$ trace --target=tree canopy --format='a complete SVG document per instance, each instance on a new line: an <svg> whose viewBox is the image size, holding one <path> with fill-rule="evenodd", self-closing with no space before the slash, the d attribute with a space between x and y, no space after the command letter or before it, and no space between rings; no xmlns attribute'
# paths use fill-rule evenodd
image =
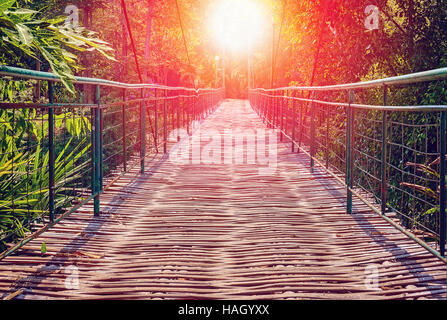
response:
<svg viewBox="0 0 447 320"><path fill-rule="evenodd" d="M273 21L273 26L267 26L261 42L250 51L252 84L258 87L270 87L272 60L274 67L274 86L293 84L329 84L396 75L442 67L447 65L447 42L445 33L447 17L447 0L428 1L414 0L377 0L373 1L309 0L298 1L286 0L257 0L265 12ZM64 11L68 3L58 0L2 0L0 7L0 23L2 52L0 58L2 63L33 67L34 59L45 59L53 71L68 79L75 73L131 82L139 81L129 36L123 14L121 1L79 0L69 3L79 8L80 28L66 28ZM222 68L214 56L222 56L222 50L209 31L210 7L218 0L125 0L130 26L135 43L136 54L144 74L144 81L187 85L193 86L196 79L201 86L216 86L216 66L219 74ZM242 95L247 85L247 53L226 51L228 95ZM373 12L366 9L371 5L378 9L378 28L367 29L364 24ZM101 54L107 57L114 56L116 60L102 58ZM81 66L89 68L84 73Z"/></svg>

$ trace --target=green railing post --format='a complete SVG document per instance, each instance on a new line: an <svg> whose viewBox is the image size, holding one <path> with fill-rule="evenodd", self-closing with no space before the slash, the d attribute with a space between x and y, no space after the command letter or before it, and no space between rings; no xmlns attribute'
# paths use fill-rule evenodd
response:
<svg viewBox="0 0 447 320"><path fill-rule="evenodd" d="M352 191L353 182L352 184L353 176L353 136L354 114L353 109L351 106L354 100L354 93L351 89L348 94L349 96L349 104L346 111L347 113L346 147L346 174L347 196L347 213L352 214Z"/></svg>
<svg viewBox="0 0 447 320"><path fill-rule="evenodd" d="M49 143L49 161L48 165L49 175L49 219L52 224L55 216L54 199L54 182L55 184L54 177L55 159L54 136L54 109L52 105L54 102L54 87L52 81L48 81L48 95L50 107L48 109L48 129Z"/></svg>
<svg viewBox="0 0 447 320"><path fill-rule="evenodd" d="M154 104L154 128L155 134L153 138L154 138L155 149L157 152L158 154L158 141L159 143L158 134L158 92L156 88L154 90L154 99L155 97Z"/></svg>
<svg viewBox="0 0 447 320"><path fill-rule="evenodd" d="M311 171L313 174L314 170L314 160L316 148L315 143L315 115L314 98L315 92L312 92L312 96L310 106L311 121L310 136L310 153L311 157L310 161Z"/></svg>
<svg viewBox="0 0 447 320"><path fill-rule="evenodd" d="M164 91L164 95L163 114L163 137L164 139L163 150L166 155L167 151L167 104L168 92L166 88Z"/></svg>
<svg viewBox="0 0 447 320"><path fill-rule="evenodd" d="M278 107L277 90L273 91L273 125L275 129L278 129Z"/></svg>
<svg viewBox="0 0 447 320"><path fill-rule="evenodd" d="M127 170L127 156L126 137L126 89L123 89L123 96L122 115L122 138L123 138L122 142L123 162L123 167L125 173Z"/></svg>
<svg viewBox="0 0 447 320"><path fill-rule="evenodd" d="M90 139L91 143L91 190L92 196L95 196L97 192L96 187L96 130L96 107L92 107L90 110L91 116L90 115L91 131ZM88 92L86 86L84 86L84 93ZM94 208L96 208L95 203L96 205L96 196L94 199ZM88 103L88 99L89 98L85 97L85 102Z"/></svg>
<svg viewBox="0 0 447 320"><path fill-rule="evenodd" d="M386 210L387 195L386 168L387 146L387 111L382 111L382 139L381 162L381 214L385 216ZM388 87L384 84L383 91L383 105L386 106L388 102Z"/></svg>
<svg viewBox="0 0 447 320"><path fill-rule="evenodd" d="M265 122L268 128L270 128L269 121L270 116L271 112L270 113L271 103L271 97L268 96L268 93L264 93L265 97L264 96L265 102L264 101L265 115Z"/></svg>
<svg viewBox="0 0 447 320"><path fill-rule="evenodd" d="M270 108L270 97L268 97L268 93L264 93L266 92L262 93L264 97L264 107L263 105L264 111L264 121L268 128L270 128L269 124Z"/></svg>
<svg viewBox="0 0 447 320"><path fill-rule="evenodd" d="M296 122L295 103L296 91L294 90L293 89L291 99L292 97L292 102L291 107L292 105L291 112L292 130L291 139L292 137L292 154L295 150L295 140Z"/></svg>
<svg viewBox="0 0 447 320"><path fill-rule="evenodd" d="M268 127L272 129L273 127L273 96L272 98L273 92L268 92L265 94L269 95L267 97L267 115Z"/></svg>
<svg viewBox="0 0 447 320"><path fill-rule="evenodd" d="M446 173L446 120L447 112L442 110L441 114L440 135L440 228L439 232L440 236L440 255L445 257L446 228Z"/></svg>
<svg viewBox="0 0 447 320"><path fill-rule="evenodd" d="M100 129L99 141L100 145L99 150L99 189L102 193L103 189L103 153L104 155L103 148L103 135L104 129L103 112L102 108L100 106L100 87L98 84L96 87L96 103L98 104L98 108Z"/></svg>
<svg viewBox="0 0 447 320"><path fill-rule="evenodd" d="M284 130L284 110L285 98L284 96L285 90L281 90L283 91L279 91L281 95L280 97L279 104L280 112L279 110L280 116L280 120L279 124L281 132L280 136L280 140L282 143L284 136L283 134Z"/></svg>
<svg viewBox="0 0 447 320"><path fill-rule="evenodd" d="M176 111L177 133L177 141L180 141L180 102L179 91L177 90L176 89L175 93L177 97L176 100Z"/></svg>
<svg viewBox="0 0 447 320"><path fill-rule="evenodd" d="M197 110L196 112L197 104L197 92L195 91L193 91L192 96L192 102L193 100L192 107L192 117L193 121L197 121Z"/></svg>
<svg viewBox="0 0 447 320"><path fill-rule="evenodd" d="M144 96L144 92L142 88L141 91L141 98L143 99L140 104L140 170L141 174L144 174L145 169L144 165L146 149L146 120L145 113L146 115L145 109Z"/></svg>
<svg viewBox="0 0 447 320"><path fill-rule="evenodd" d="M325 154L326 162L326 168L329 169L329 154L330 136L330 115L329 106L326 106L326 140L325 138L326 146Z"/></svg>
<svg viewBox="0 0 447 320"><path fill-rule="evenodd" d="M300 153L301 143L302 143L303 123L303 102L300 101L298 104L298 111L297 116L299 121L298 124L298 135L297 140L298 138L298 144L297 153ZM304 97L303 96L303 91L301 90L300 98Z"/></svg>
<svg viewBox="0 0 447 320"><path fill-rule="evenodd" d="M188 96L185 98L187 102L186 105L185 113L186 117L186 126L188 135L192 134L191 133L190 126L190 117L191 101L190 94L189 92L185 92L185 96L186 95Z"/></svg>
<svg viewBox="0 0 447 320"><path fill-rule="evenodd" d="M96 85L95 100L96 106L94 112L94 126L95 130L94 139L94 175L94 179L93 193L95 194L94 201L94 215L98 216L100 212L100 191L101 185L100 180L101 176L100 172L101 168L100 164L102 151L101 148L101 136L102 134L101 129L100 106L100 90L99 85Z"/></svg>

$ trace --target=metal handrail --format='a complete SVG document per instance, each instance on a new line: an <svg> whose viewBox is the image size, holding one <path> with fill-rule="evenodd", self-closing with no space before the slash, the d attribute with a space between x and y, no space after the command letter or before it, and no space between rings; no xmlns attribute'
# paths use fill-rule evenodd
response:
<svg viewBox="0 0 447 320"><path fill-rule="evenodd" d="M441 159L446 159L447 105L388 105L390 86L408 85L447 79L447 67L433 70L387 78L355 83L315 87L301 86L293 86L268 89L261 88L249 89L249 98L251 105L268 126L279 130L281 139L285 137L292 141L292 153L296 146L298 151L302 151L310 156L310 166L312 171L316 162L346 186L347 198L347 213L352 214L352 196L355 195L386 220L445 262L446 246L446 161L442 161L438 164L439 210L438 234L439 252L404 228L391 220L386 215L387 210L395 210L387 201L387 188L396 188L388 184L388 169L404 171L386 160L392 146L413 152L418 150L392 141L388 134L393 124L389 124L390 114L396 112L402 115L406 113L413 114L419 112L436 114L436 124L424 122L418 126L436 126L439 142L439 149L435 154ZM361 184L361 179L354 188L354 168L380 182L380 194L367 194L368 198L372 195L380 205L379 209L359 193L359 190L366 191ZM383 105L370 105L355 102L355 89L383 88ZM355 148L356 136L364 145L369 146L364 141L369 139L370 143L380 144L379 155L370 155ZM330 91L346 91L346 101L339 95L332 102L318 96ZM373 123L376 127L371 128L370 136L355 129L356 121L364 121L369 124ZM360 160L353 160L359 153L374 163L362 169ZM341 149L331 149L338 140L338 134L345 137ZM329 161L330 157L336 166L337 173L333 172L334 165ZM331 132L337 140L331 143ZM403 158L400 164L411 161ZM367 114L357 118L356 113ZM337 154L338 150L344 150L341 155ZM371 167L378 172L373 173ZM414 195L414 199L422 199ZM376 133L380 138L375 137Z"/></svg>
<svg viewBox="0 0 447 320"><path fill-rule="evenodd" d="M415 73L405 75L397 76L374 80L345 84L336 85L318 86L292 86L275 88L271 89L257 88L252 90L272 91L281 90L293 90L316 91L330 91L337 90L362 89L385 86L410 84L447 79L447 67L445 68L441 68Z"/></svg>
<svg viewBox="0 0 447 320"><path fill-rule="evenodd" d="M119 168L121 173L116 176L111 174L109 185L132 168L139 165L141 174L145 172L145 160L149 149L158 153L158 147L163 147L163 153L167 153L168 132L185 128L189 135L193 122L202 120L212 112L224 98L224 88L201 88L173 87L155 84L133 84L86 77L74 77L71 83L84 85L84 89L85 102L64 103L56 101L54 84L62 82L60 77L52 73L24 69L0 65L0 76L7 77L48 81L47 102L43 103L29 102L0 102L0 110L6 110L15 115L17 110L34 110L39 113L40 118L27 120L41 123L46 122L47 130L39 148L46 149L49 155L47 164L42 172L48 174L48 179L39 176L40 181L44 180L48 185L48 199L45 203L48 208L43 218L50 220L36 231L22 239L10 249L0 253L0 259L9 255L93 199L94 215L100 215L100 196L108 186L104 186L104 166ZM56 145L66 149L73 137L64 140L66 133L62 130L57 130L56 117L70 110L70 117L74 117L75 111L81 109L90 110L82 113L83 121L91 122L86 137L88 144L82 147L90 156L87 165L91 181L81 186L81 194L76 193L75 206L70 201L69 206L55 212L55 195L60 195L56 189L58 185L55 173L58 156ZM15 165L13 156L6 151L2 155L13 164L11 176L19 165L24 166L29 177L30 154L36 151L36 145L30 146L25 144L22 149L26 150L26 161ZM12 212L14 213L14 201L27 201L32 197L26 189L26 194L14 197L14 185L11 185ZM104 86L117 91L109 97L116 101L106 102L101 90ZM65 189L72 188L66 180L60 180ZM26 226L33 225L36 220L33 216ZM28 130L28 144L34 133ZM132 97L128 97L127 91L136 90ZM5 208L9 208L11 201L8 197ZM144 89L151 89L152 93L147 96ZM76 95L67 95L68 99L77 99ZM15 134L12 130L5 130L6 134ZM11 129L16 125L13 115ZM23 231L24 224L20 230L15 229L8 232ZM28 203L24 210L31 211ZM127 163L129 158L133 159L132 164ZM62 125L68 130L68 126L66 122ZM62 87L62 93L67 93L66 89ZM2 233L1 241L6 240ZM112 140L104 143L105 138ZM60 146L60 139L64 144ZM177 139L181 138L177 133ZM23 140L17 140L19 144Z"/></svg>
<svg viewBox="0 0 447 320"><path fill-rule="evenodd" d="M106 86L111 87L125 89L155 89L178 90L183 90L196 92L205 91L217 91L221 88L197 88L199 89L184 87L174 87L156 84L136 84L126 83L102 79L75 76L72 80L73 83L78 84L85 84ZM32 70L0 65L0 75L17 77L38 80L44 80L58 82L62 82L59 76L52 73Z"/></svg>

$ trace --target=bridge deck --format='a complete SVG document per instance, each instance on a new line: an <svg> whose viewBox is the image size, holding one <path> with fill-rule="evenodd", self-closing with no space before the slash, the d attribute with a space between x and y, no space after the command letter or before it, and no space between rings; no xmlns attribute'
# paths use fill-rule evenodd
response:
<svg viewBox="0 0 447 320"><path fill-rule="evenodd" d="M290 144L277 142L278 167L271 172L259 172L259 165L241 164L201 164L160 159L152 162L152 171L140 177L135 169L116 183L102 195L102 216L93 218L91 206L83 208L26 246L16 254L0 261L0 293L5 297L14 292L17 298L93 298L126 299L141 298L181 299L267 299L286 298L297 299L320 298L353 299L446 298L446 265L371 212L365 205L354 199L354 216L345 214L345 189L318 167L312 175L309 169L309 159L304 155L290 153ZM217 132L228 135L227 129L264 129L263 124L245 101L227 101L200 126L203 141ZM73 265L79 271L79 289L70 287L70 279L75 275ZM174 146L174 150L186 152L187 140ZM39 244L46 242L48 253L41 257ZM376 270L378 277L377 289L369 281ZM192 137L200 137L197 130Z"/></svg>

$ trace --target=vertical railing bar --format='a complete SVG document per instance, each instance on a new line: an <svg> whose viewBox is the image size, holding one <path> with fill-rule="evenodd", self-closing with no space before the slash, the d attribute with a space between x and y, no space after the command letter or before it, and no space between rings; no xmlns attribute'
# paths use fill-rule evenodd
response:
<svg viewBox="0 0 447 320"><path fill-rule="evenodd" d="M296 97L296 91L294 90L292 90L292 102L291 107L292 105L291 112L292 130L292 136L291 134L292 140L292 154L295 150L295 136L296 118L295 106L296 102L294 98Z"/></svg>
<svg viewBox="0 0 447 320"><path fill-rule="evenodd" d="M274 119L273 124L274 122L274 127L277 131L278 129L278 123L279 117L278 110L279 112L278 103L278 92L276 89L274 92L274 104L273 102L274 108Z"/></svg>
<svg viewBox="0 0 447 320"><path fill-rule="evenodd" d="M154 144L156 152L158 153L158 140L159 142L158 135L158 96L158 92L156 88L154 90L154 129L155 133L154 138Z"/></svg>
<svg viewBox="0 0 447 320"><path fill-rule="evenodd" d="M96 105L95 110L95 133L94 146L95 144L94 151L95 155L94 160L94 168L95 166L94 175L94 194L96 195L94 198L94 215L98 216L100 212L100 171L101 147L100 143L102 132L101 134L100 113L100 89L98 84L96 88L94 99Z"/></svg>
<svg viewBox="0 0 447 320"><path fill-rule="evenodd" d="M93 107L89 110L91 110L91 120L90 118L91 126L91 185L92 191L91 189L92 194L94 197L94 213L96 216L96 202L97 202L96 198L97 194L96 185L96 155L97 151L96 142L96 130L97 132L96 123L96 107ZM85 93L88 92L87 86L84 86ZM89 103L87 96L88 95L85 95L86 101L84 102Z"/></svg>
<svg viewBox="0 0 447 320"><path fill-rule="evenodd" d="M440 250L440 256L445 257L446 231L446 168L446 120L447 112L442 110L441 114L440 135L440 183L440 228L439 232L440 236L439 244Z"/></svg>
<svg viewBox="0 0 447 320"><path fill-rule="evenodd" d="M330 134L330 112L329 110L330 106L326 106L326 148L325 152L326 168L329 169L329 148L330 142L329 138Z"/></svg>
<svg viewBox="0 0 447 320"><path fill-rule="evenodd" d="M300 119L299 128L299 147L297 151L299 154L302 143L303 130L304 119L305 121L304 114L304 104L305 103L301 102L299 104L299 121ZM300 98L303 98L303 90L301 90L301 93Z"/></svg>
<svg viewBox="0 0 447 320"><path fill-rule="evenodd" d="M127 160L126 133L126 89L123 89L123 96L122 115L122 134L123 140L122 144L123 156L123 166L124 172L127 172Z"/></svg>
<svg viewBox="0 0 447 320"><path fill-rule="evenodd" d="M177 141L180 141L180 102L179 91L177 90L176 89L175 93L177 97L176 100L177 104L176 102L177 108L176 112L177 118L176 120L177 124Z"/></svg>
<svg viewBox="0 0 447 320"><path fill-rule="evenodd" d="M284 138L284 133L283 135L284 129L284 108L285 100L284 96L285 90L280 90L282 91L279 91L281 95L279 98L279 108L280 108L279 112L281 116L281 118L279 124L279 125L281 129L281 134L279 140L282 142Z"/></svg>
<svg viewBox="0 0 447 320"><path fill-rule="evenodd" d="M100 127L99 144L99 191L102 192L103 190L103 157L104 153L103 146L103 135L104 127L103 110L100 106L100 87L101 86L97 85L96 90L96 102L98 106L99 120Z"/></svg>
<svg viewBox="0 0 447 320"><path fill-rule="evenodd" d="M146 130L145 105L144 100L142 100L140 104L140 168L141 174L144 174L145 168L145 163L144 165L145 160L146 148ZM141 94L141 98L144 99L144 93L143 89L140 90Z"/></svg>
<svg viewBox="0 0 447 320"><path fill-rule="evenodd" d="M264 101L265 109L265 122L268 128L270 128L269 122L270 113L271 99L266 93L265 96L265 103Z"/></svg>
<svg viewBox="0 0 447 320"><path fill-rule="evenodd" d="M352 169L353 161L353 132L354 116L353 109L351 105L354 101L354 92L350 89L348 93L349 99L349 104L346 111L347 113L346 147L346 174L347 196L347 213L352 214L352 189L353 183L352 185L353 176L352 178L353 168Z"/></svg>
<svg viewBox="0 0 447 320"><path fill-rule="evenodd" d="M166 88L164 91L164 97L163 114L163 119L164 124L163 129L164 143L163 148L165 155L167 152L167 105L168 91Z"/></svg>
<svg viewBox="0 0 447 320"><path fill-rule="evenodd" d="M185 123L186 125L185 118L185 104L186 98L184 96L185 93L183 89L182 88L180 95L181 93L182 99L180 114L181 118L181 124L182 128L185 128Z"/></svg>
<svg viewBox="0 0 447 320"><path fill-rule="evenodd" d="M315 108L314 103L315 93L313 90L311 94L312 96L310 105L311 121L311 126L310 131L311 129L310 136L310 155L311 153L310 162L311 172L313 173L314 172L314 168L315 160L314 162L315 152Z"/></svg>
<svg viewBox="0 0 447 320"><path fill-rule="evenodd" d="M186 122L187 132L189 136L191 134L190 125L190 115L191 101L190 94L191 93L187 92L184 94L187 95L186 99L187 103L187 107L185 111L186 115Z"/></svg>
<svg viewBox="0 0 447 320"><path fill-rule="evenodd" d="M387 111L382 111L382 139L381 162L381 181L380 185L381 191L381 214L384 215L386 214L387 190L386 180L387 180L386 176L386 172L387 142ZM388 88L385 84L383 87L383 105L387 107L388 101Z"/></svg>
<svg viewBox="0 0 447 320"><path fill-rule="evenodd" d="M269 128L270 128L268 120L270 115L270 97L268 97L268 95L264 93L264 102L265 116L264 121L265 119L265 123L268 129Z"/></svg>

